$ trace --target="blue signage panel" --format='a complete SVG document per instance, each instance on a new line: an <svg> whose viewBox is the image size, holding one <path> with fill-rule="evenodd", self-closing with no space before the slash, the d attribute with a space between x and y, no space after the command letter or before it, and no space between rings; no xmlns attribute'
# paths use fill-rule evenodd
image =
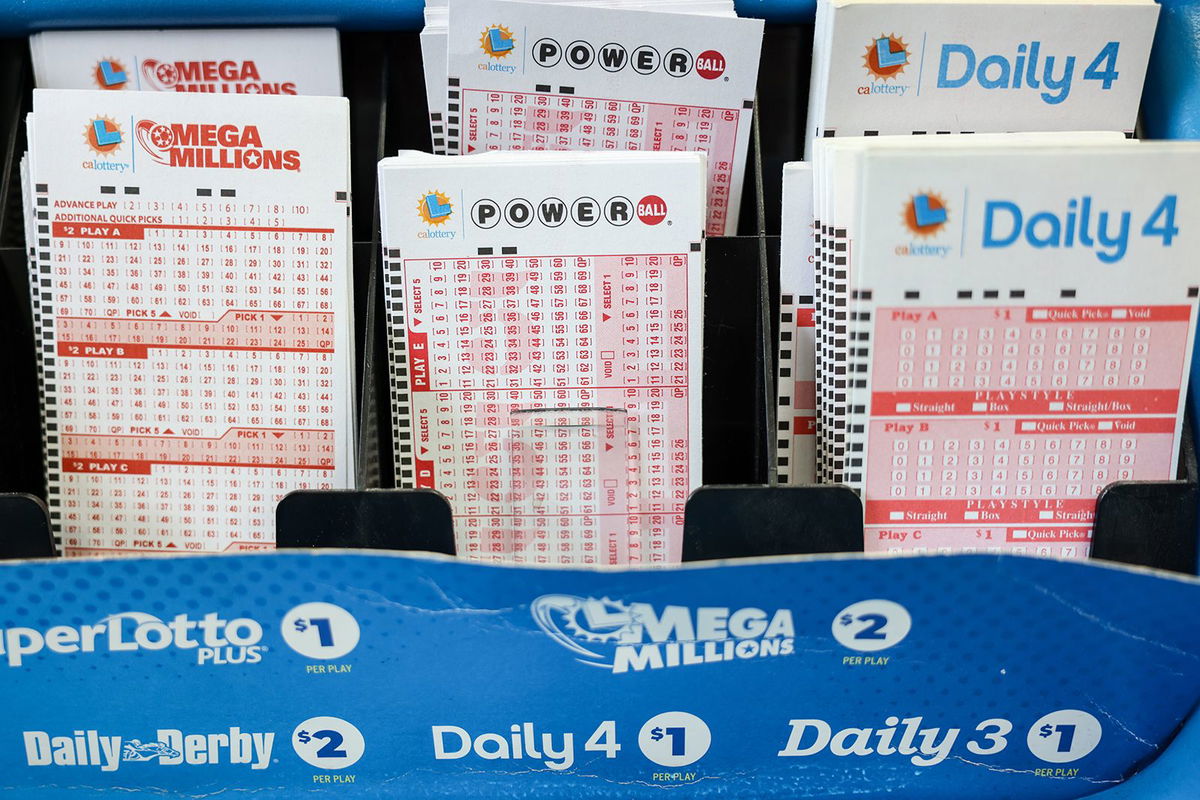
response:
<svg viewBox="0 0 1200 800"><path fill-rule="evenodd" d="M1199 582L1126 569L1003 556L762 560L666 569L593 571L480 565L438 557L322 551L212 557L33 562L0 564L0 785L24 798L91 797L102 791L293 798L306 791L340 791L344 797L462 798L790 797L827 796L1076 798L1113 786L1157 755L1200 696Z"/></svg>

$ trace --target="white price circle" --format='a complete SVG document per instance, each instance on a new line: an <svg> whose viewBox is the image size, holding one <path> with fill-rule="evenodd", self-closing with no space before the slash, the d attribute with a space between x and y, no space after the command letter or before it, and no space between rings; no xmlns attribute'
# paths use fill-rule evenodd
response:
<svg viewBox="0 0 1200 800"><path fill-rule="evenodd" d="M310 602L294 607L284 617L281 623L281 633L287 645L301 655L316 659L335 659L346 655L357 646L360 636L360 628L354 616L344 609L336 605L322 602Z"/></svg>
<svg viewBox="0 0 1200 800"><path fill-rule="evenodd" d="M1051 763L1066 763L1075 761L1090 754L1100 742L1102 735L1102 728L1098 719L1089 713L1081 710L1065 709L1046 714L1032 724L1027 736L1027 744L1031 753L1040 760Z"/></svg>
<svg viewBox="0 0 1200 800"><path fill-rule="evenodd" d="M308 719L298 725L292 735L292 745L298 756L313 767L330 770L339 770L351 766L361 758L365 750L365 739L356 726L340 718L328 716L320 716Z"/></svg>
<svg viewBox="0 0 1200 800"><path fill-rule="evenodd" d="M832 623L832 632L836 640L845 647L862 652L875 652L895 646L907 636L912 626L911 616L903 606L892 601L881 599L871 599L855 603L838 612Z"/></svg>
<svg viewBox="0 0 1200 800"><path fill-rule="evenodd" d="M642 726L638 739L639 748L648 759L657 764L668 767L679 767L694 763L706 754L711 744L711 732L705 721L687 712L673 711L659 714L653 717Z"/></svg>

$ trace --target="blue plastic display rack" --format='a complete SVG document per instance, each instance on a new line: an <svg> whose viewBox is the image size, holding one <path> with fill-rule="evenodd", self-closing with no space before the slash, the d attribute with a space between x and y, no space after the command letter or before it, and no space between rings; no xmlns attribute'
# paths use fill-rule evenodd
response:
<svg viewBox="0 0 1200 800"><path fill-rule="evenodd" d="M373 2L369 0L294 0L283 5L276 0L175 0L169 3L149 3L144 0L4 0L0 5L0 34L18 34L47 29L178 26L331 25L348 30L416 30L421 27L423 3L419 0L393 0L389 2ZM763 18L773 22L798 22L811 20L815 12L815 0L737 0L739 15Z"/></svg>

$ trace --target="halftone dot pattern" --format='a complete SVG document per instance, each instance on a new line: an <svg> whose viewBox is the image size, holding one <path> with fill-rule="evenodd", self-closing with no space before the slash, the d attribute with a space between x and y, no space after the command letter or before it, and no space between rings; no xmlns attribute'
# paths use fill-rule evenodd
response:
<svg viewBox="0 0 1200 800"><path fill-rule="evenodd" d="M130 764L110 774L73 767L72 784L201 793L239 788L263 797L291 797L312 786L312 768L296 756L287 738L301 720L332 715L356 725L367 742L355 784L338 787L346 797L374 797L383 785L408 797L659 797L660 788L632 789L652 773L636 747L635 733L654 714L677 710L701 717L712 730L712 747L694 766L707 779L687 788L688 796L829 796L840 789L877 792L858 796L1074 798L1104 788L1153 756L1200 697L1200 626L1180 609L1195 608L1200 583L1088 565L991 556L791 561L653 571L537 570L388 555L277 553L238 556L0 565L0 628L93 625L112 614L143 611L167 622L179 615L253 619L263 630L254 662L200 664L196 648L116 652L28 654L14 667L0 654L1 741L20 741L21 732L91 729L145 740L162 727L193 732L272 731L279 737L270 769L254 772L234 764L176 767ZM544 593L603 598L653 606L788 609L795 629L794 654L620 674L581 663L534 624L529 605ZM601 719L614 719L624 748L617 760L582 752L576 769L550 773L539 763L432 759L430 725L449 724L507 735L509 723L532 721L539 731L574 731L578 748ZM951 757L921 768L902 756L778 758L793 719L822 719L833 728L882 728L887 717L920 718L920 728L959 729ZM1060 709L1083 709L1101 721L1104 735L1094 751L1074 763L1078 777L1045 779L1032 771L1046 767L1024 745L1030 724ZM332 603L353 614L361 630L358 646L325 669L284 644L278 626L289 609L310 602ZM913 619L909 635L892 647L868 655L844 648L830 635L835 614L868 598L899 602ZM3 784L35 798L30 786L64 780L46 768L29 768L19 747L0 749ZM1005 718L1014 725L1003 752L973 757L964 746L986 718ZM886 663L851 663L847 656L887 657Z"/></svg>

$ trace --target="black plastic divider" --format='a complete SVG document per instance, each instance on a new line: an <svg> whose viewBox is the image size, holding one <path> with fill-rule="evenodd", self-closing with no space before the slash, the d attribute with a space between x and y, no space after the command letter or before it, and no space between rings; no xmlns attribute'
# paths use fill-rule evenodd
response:
<svg viewBox="0 0 1200 800"><path fill-rule="evenodd" d="M278 505L276 517L278 548L326 548L333 547L434 552L455 555L455 546L450 505L442 495L432 490L375 490L371 491L295 492L285 497Z"/></svg>
<svg viewBox="0 0 1200 800"><path fill-rule="evenodd" d="M0 494L0 540L0 560L54 557L55 551L47 510L41 499L28 494L16 493Z"/></svg>

